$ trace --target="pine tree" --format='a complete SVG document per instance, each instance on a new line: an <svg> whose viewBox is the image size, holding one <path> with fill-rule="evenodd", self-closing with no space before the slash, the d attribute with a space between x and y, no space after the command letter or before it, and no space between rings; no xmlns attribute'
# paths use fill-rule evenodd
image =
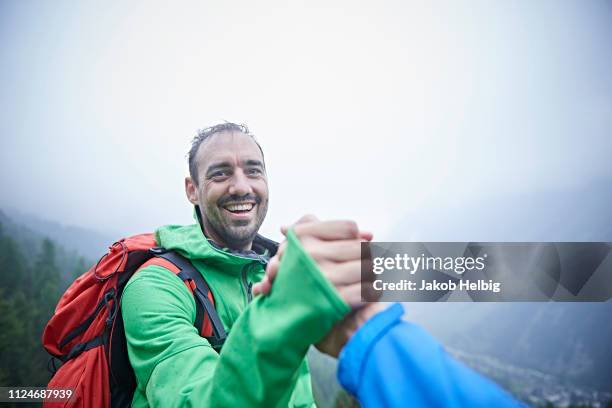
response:
<svg viewBox="0 0 612 408"><path fill-rule="evenodd" d="M52 241L45 239L42 244L41 249L33 268L34 279L33 292L38 308L38 314L35 320L36 324L35 331L40 340L44 326L51 316L61 294L60 290L61 286L61 274L57 265L56 252L56 248Z"/></svg>
<svg viewBox="0 0 612 408"><path fill-rule="evenodd" d="M29 283L29 277L27 273L25 260L16 241L4 234L4 228L0 223L0 288L4 289L6 294L9 295L25 284Z"/></svg>
<svg viewBox="0 0 612 408"><path fill-rule="evenodd" d="M16 358L22 343L26 336L24 326L14 307L12 299L5 296L6 292L0 288L0 350L3 350L0 354L0 384L5 386L10 385L17 385L19 382L19 376L13 370L19 363Z"/></svg>
<svg viewBox="0 0 612 408"><path fill-rule="evenodd" d="M61 276L57 264L57 253L55 244L48 239L44 240L33 265L29 262L23 253L37 253L36 248L21 248L13 238L4 234L0 224L0 351L0 384L15 386L45 386L50 377L46 365L49 357L44 350L41 343L42 332L46 323L52 314L61 292Z"/></svg>
<svg viewBox="0 0 612 408"><path fill-rule="evenodd" d="M80 256L79 256L76 261L71 276L71 280L75 280L80 276L87 271L88 271L90 262L86 261L84 257Z"/></svg>

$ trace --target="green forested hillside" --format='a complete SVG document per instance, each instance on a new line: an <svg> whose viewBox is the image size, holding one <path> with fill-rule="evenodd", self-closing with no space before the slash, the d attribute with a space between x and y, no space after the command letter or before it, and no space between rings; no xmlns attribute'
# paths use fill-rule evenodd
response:
<svg viewBox="0 0 612 408"><path fill-rule="evenodd" d="M85 260L60 248L57 244L50 240L32 233L28 237L16 236L14 226L8 225L3 221L0 226L0 384L4 386L45 386L51 376L46 367L49 357L41 346L41 338L44 325L50 317L61 294L68 284L69 280L85 270Z"/></svg>

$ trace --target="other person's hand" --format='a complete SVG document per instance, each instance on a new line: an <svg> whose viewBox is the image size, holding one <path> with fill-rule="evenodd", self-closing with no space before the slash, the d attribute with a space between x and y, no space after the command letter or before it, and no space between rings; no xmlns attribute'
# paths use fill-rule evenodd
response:
<svg viewBox="0 0 612 408"><path fill-rule="evenodd" d="M304 249L317 263L323 273L335 287L339 294L353 309L344 319L336 324L320 342L315 345L321 352L337 357L344 346L357 329L371 317L386 307L376 303L363 303L361 296L361 264L362 260L361 247L361 242L370 241L373 237L371 233L359 230L356 223L352 221L338 221L322 222L312 215L306 215L293 225L294 232L301 242ZM255 294L265 295L269 293L278 270L286 245L286 241L281 244L277 253L270 261L263 280L254 286L253 290ZM289 227L282 227L281 231L285 236ZM377 300L373 298L367 300Z"/></svg>
<svg viewBox="0 0 612 408"><path fill-rule="evenodd" d="M334 326L322 340L314 345L318 350L333 357L337 358L345 345L355 332L369 319L386 308L386 305L382 303L366 303L363 307L353 310Z"/></svg>
<svg viewBox="0 0 612 408"><path fill-rule="evenodd" d="M359 231L357 224L352 221L320 221L312 215L303 217L293 225L293 231L300 241L304 249L314 260L323 274L334 286L343 300L352 307L356 307L362 304L361 295L361 242L372 240L372 234L364 231ZM285 240L279 247L277 254L271 258L262 281L254 285L253 290L254 295L261 294L265 295L269 293L272 287L272 283L278 271L287 244ZM280 229L285 236L289 227L284 227Z"/></svg>

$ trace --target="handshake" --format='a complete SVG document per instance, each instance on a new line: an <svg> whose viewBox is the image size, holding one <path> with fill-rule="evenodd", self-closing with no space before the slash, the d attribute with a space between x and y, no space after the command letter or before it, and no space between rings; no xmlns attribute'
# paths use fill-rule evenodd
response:
<svg viewBox="0 0 612 408"><path fill-rule="evenodd" d="M291 227L295 235L300 241L305 251L317 264L321 272L335 288L340 297L351 307L351 312L335 325L319 343L315 344L318 350L336 358L344 346L361 325L384 308L383 304L375 303L366 303L378 300L373 290L362 294L362 281L361 270L362 262L371 262L370 257L363 258L361 250L361 242L371 241L373 237L372 233L360 230L354 221L320 221L312 215L306 215ZM270 293L287 245L287 240L280 245L275 256L271 258L262 281L254 285L252 292L256 295L264 296ZM282 227L281 232L286 235L290 227ZM364 286L364 290L372 286Z"/></svg>
<svg viewBox="0 0 612 408"><path fill-rule="evenodd" d="M292 230L307 254L313 259L324 276L332 284L340 298L350 306L350 311L327 332L315 345L320 351L339 359L338 370L338 379L341 385L360 402L362 407L402 407L408 404L415 407L453 406L516 408L522 405L494 383L465 366L446 353L442 345L419 326L403 320L403 306L396 304L377 316L385 307L380 303L367 303L379 300L372 285L361 285L374 278L371 255L361 251L361 242L373 240L372 233L359 230L357 224L351 221L336 221L322 222L311 216L305 216L292 226ZM254 288L254 293L264 297L272 290L275 277L291 273L291 269L278 269L288 245L286 240L268 264L265 276ZM371 276L362 276L361 267L364 262L368 263L366 270L371 271ZM281 228L282 233L287 236L288 228Z"/></svg>

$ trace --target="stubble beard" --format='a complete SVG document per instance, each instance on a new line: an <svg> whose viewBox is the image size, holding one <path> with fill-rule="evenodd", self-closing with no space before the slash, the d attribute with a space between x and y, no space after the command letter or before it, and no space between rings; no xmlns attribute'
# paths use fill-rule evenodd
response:
<svg viewBox="0 0 612 408"><path fill-rule="evenodd" d="M264 219L267 213L268 204L268 200L260 199L256 207L257 212L252 220L238 221L232 221L223 215L223 209L216 205L208 211L203 214L203 220L205 227L222 240L225 245L232 249L242 249L250 246L255 238ZM244 225L239 224L244 223Z"/></svg>

